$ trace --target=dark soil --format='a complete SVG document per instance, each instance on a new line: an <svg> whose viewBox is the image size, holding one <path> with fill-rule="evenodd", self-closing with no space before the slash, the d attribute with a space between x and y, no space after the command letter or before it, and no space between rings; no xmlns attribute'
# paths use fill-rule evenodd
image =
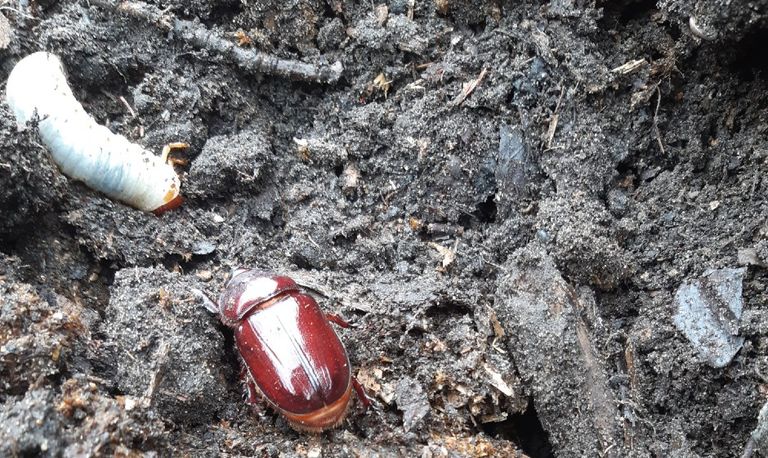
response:
<svg viewBox="0 0 768 458"><path fill-rule="evenodd" d="M742 456L768 392L768 1L681 0L596 2L459 1L231 0L151 2L179 18L200 23L218 37L284 58L320 65L341 61L343 77L332 85L249 71L225 57L191 44L156 24L87 2L38 0L0 3L0 79L4 81L19 58L42 49L61 56L76 96L99 122L156 152L167 142L189 142L180 171L185 205L159 217L124 206L61 175L32 128L20 133L4 101L0 113L0 456L160 455L331 456ZM242 266L285 273L327 295L320 305L355 324L339 331L357 376L374 402L365 414L356 406L341 427L316 436L298 433L270 409L255 412L243 402L232 333L203 308L194 288L218 295L232 268ZM726 367L712 368L674 323L676 289L712 269L744 267L744 312L734 331L746 340Z"/></svg>

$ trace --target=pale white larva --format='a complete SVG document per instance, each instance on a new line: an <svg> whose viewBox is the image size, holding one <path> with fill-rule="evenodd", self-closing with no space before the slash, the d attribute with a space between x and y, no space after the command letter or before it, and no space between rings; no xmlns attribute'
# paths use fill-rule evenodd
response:
<svg viewBox="0 0 768 458"><path fill-rule="evenodd" d="M20 128L25 128L30 120L37 120L36 126L43 142L49 150L54 161L65 175L82 182L114 199L119 200L141 210L159 212L178 206L181 202L179 179L171 164L165 161L170 146L165 148L163 157L155 155L138 145L100 125L89 115L75 98L67 82L61 61L56 55L45 52L36 52L22 59L12 70L6 85L6 98Z"/></svg>

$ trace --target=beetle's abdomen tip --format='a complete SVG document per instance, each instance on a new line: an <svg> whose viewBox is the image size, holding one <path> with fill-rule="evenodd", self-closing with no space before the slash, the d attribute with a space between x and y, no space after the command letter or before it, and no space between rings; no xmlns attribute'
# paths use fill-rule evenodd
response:
<svg viewBox="0 0 768 458"><path fill-rule="evenodd" d="M325 430L333 428L341 424L347 415L351 404L351 383L346 392L336 401L322 408L312 412L304 414L293 414L289 412L281 411L286 419L295 430L303 432L319 433Z"/></svg>
<svg viewBox="0 0 768 458"><path fill-rule="evenodd" d="M179 207L183 202L183 197L179 194L178 194L167 202L159 207L152 211L154 214L158 216L167 211L172 210Z"/></svg>

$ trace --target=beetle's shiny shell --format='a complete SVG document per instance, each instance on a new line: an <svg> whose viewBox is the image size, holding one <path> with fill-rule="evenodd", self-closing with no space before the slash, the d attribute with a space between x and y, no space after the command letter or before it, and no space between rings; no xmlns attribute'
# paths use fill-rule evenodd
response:
<svg viewBox="0 0 768 458"><path fill-rule="evenodd" d="M288 277L265 274L257 271L245 271L234 276L220 298L219 304L222 322L234 328L236 344L249 375L266 399L298 429L318 431L334 426L344 419L351 400L351 370L346 350L314 298L302 292L295 282Z"/></svg>

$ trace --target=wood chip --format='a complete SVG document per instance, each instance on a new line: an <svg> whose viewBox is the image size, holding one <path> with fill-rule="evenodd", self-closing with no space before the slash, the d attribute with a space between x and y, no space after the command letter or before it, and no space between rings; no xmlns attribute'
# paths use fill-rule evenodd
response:
<svg viewBox="0 0 768 458"><path fill-rule="evenodd" d="M458 246L458 239L457 239L453 248L448 248L434 242L429 242L430 246L437 250L443 257L441 264L443 270L444 269L451 265L456 259L456 254Z"/></svg>
<svg viewBox="0 0 768 458"><path fill-rule="evenodd" d="M507 397L511 397L514 392L512 388L505 382L501 374L494 370L485 363L484 368L486 372L489 376L491 385L498 389L502 393Z"/></svg>

